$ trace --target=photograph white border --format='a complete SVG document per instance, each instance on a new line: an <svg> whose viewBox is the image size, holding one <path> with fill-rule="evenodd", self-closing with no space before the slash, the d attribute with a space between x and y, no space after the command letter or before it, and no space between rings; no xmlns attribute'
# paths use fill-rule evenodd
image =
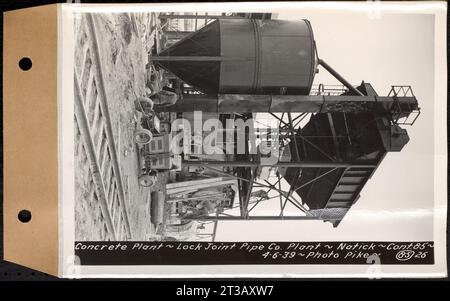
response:
<svg viewBox="0 0 450 301"><path fill-rule="evenodd" d="M229 277L238 278L255 277L259 278L330 277L353 277L374 278L409 277L413 278L432 277L443 277L447 276L446 265L447 172L446 115L447 100L446 15L447 4L443 2L392 2L385 3L375 2L344 3L296 2L197 3L143 4L132 5L111 4L105 5L59 4L58 67L59 141L60 217L60 243L59 276L73 278L117 277L124 278L217 278ZM252 12L257 8L258 12L269 12L282 10L303 9L332 10L338 12L342 10L358 10L388 13L433 14L435 17L435 125L434 129L435 141L434 225L435 265L381 265L379 271L370 266L360 265L237 265L191 266L73 266L74 254L74 154L73 63L74 44L72 12L113 12L170 11L174 12L195 11L211 11L211 6L216 11L225 12L229 11Z"/></svg>

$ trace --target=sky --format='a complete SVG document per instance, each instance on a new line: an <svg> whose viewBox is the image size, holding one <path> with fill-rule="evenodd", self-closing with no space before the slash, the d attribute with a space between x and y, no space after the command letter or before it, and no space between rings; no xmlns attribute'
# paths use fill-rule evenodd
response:
<svg viewBox="0 0 450 301"><path fill-rule="evenodd" d="M383 161L374 175L365 186L358 201L350 210L337 228L333 228L331 224L320 221L243 221L219 222L216 241L286 241L343 240L433 240L433 222L432 218L433 200L433 167L434 153L433 144L434 84L434 16L423 14L368 13L360 11L313 10L303 9L298 11L279 12L275 18L290 20L307 19L311 22L319 56L353 84L358 84L363 80L371 84L380 95L387 95L392 85L411 85L422 111L420 117L412 127L406 127L411 141L398 153L389 153ZM315 78L314 84L339 84L322 68ZM274 198L275 203L280 201Z"/></svg>

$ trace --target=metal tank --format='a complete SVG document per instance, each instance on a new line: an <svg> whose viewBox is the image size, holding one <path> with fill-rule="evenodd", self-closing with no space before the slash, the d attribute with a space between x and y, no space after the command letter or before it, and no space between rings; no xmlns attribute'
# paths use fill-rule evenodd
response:
<svg viewBox="0 0 450 301"><path fill-rule="evenodd" d="M208 94L283 94L308 94L311 88L317 64L314 40L311 26L308 20L289 21L279 20L231 19L218 19L159 53L160 55L149 58L157 64L173 73L187 83Z"/></svg>

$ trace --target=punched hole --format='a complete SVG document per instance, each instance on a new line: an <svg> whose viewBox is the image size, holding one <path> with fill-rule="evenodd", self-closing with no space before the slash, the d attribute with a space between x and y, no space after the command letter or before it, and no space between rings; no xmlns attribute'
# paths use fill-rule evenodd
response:
<svg viewBox="0 0 450 301"><path fill-rule="evenodd" d="M22 71L27 71L31 69L32 67L32 61L31 59L27 57L22 57L24 58L20 59L19 64L20 69L24 70Z"/></svg>
<svg viewBox="0 0 450 301"><path fill-rule="evenodd" d="M18 217L19 221L23 223L27 223L31 220L32 216L30 211L26 210L21 210L18 215Z"/></svg>

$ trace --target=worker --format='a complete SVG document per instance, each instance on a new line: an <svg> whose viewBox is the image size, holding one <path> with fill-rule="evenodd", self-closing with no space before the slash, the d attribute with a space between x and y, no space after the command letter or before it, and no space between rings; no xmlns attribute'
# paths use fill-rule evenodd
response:
<svg viewBox="0 0 450 301"><path fill-rule="evenodd" d="M149 114L153 112L154 104L153 100L147 97L138 97L135 102L136 110L137 110L143 113Z"/></svg>
<svg viewBox="0 0 450 301"><path fill-rule="evenodd" d="M155 104L155 108L162 108L173 105L177 102L179 97L178 96L175 92L166 90L165 88L152 96L153 101Z"/></svg>
<svg viewBox="0 0 450 301"><path fill-rule="evenodd" d="M201 200L196 206L196 208L208 214L208 213L213 212L216 210L217 205L218 204L209 200Z"/></svg>

